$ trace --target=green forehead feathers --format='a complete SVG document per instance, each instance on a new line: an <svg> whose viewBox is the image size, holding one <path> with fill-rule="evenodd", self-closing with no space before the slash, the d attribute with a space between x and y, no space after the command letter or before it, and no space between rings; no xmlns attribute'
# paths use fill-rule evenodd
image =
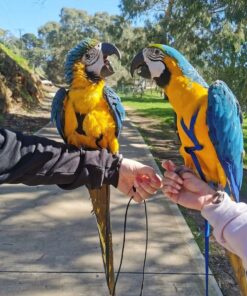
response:
<svg viewBox="0 0 247 296"><path fill-rule="evenodd" d="M98 40L89 38L86 38L83 40L68 52L66 59L65 66L65 76L66 82L70 84L72 82L73 76L73 66L76 61L80 60L85 53L90 49L96 46L99 42Z"/></svg>

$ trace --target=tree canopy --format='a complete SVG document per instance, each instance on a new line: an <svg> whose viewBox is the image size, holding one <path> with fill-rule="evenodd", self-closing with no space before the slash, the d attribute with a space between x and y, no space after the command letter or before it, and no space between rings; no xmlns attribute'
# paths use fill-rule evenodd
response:
<svg viewBox="0 0 247 296"><path fill-rule="evenodd" d="M246 40L247 26L247 19L246 0L195 0L197 1L184 0L120 0L120 7L125 17L129 20L133 20L142 19L145 23L144 29L147 33L147 43L153 42L157 43L168 44L180 50L199 71L209 83L217 79L224 80L232 89L245 109L247 100L246 96L247 86L247 44Z"/></svg>
<svg viewBox="0 0 247 296"><path fill-rule="evenodd" d="M224 80L232 89L244 107L246 106L247 74L247 44L246 40L247 20L246 0L198 0L194 1L186 0L120 0L120 7L122 15L111 15L106 12L101 12L90 16L86 11L68 8L62 8L59 22L48 22L38 29L38 36L27 32L19 39L10 35L8 31L0 28L0 41L21 53L28 59L33 68L42 68L48 78L56 82L64 82L63 71L64 60L68 50L87 36L116 44L122 52L121 64L116 61L112 61L117 68L116 75L111 77L111 84L123 83L128 84L132 82L129 72L130 61L137 51L152 42L171 45L181 51L209 83L217 79Z"/></svg>

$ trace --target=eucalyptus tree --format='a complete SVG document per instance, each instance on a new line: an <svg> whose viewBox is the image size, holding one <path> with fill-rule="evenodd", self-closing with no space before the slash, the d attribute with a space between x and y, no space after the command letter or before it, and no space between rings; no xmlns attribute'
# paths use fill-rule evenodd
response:
<svg viewBox="0 0 247 296"><path fill-rule="evenodd" d="M247 82L245 78L247 75L247 54L246 47L247 17L246 0L198 0L194 1L188 0L120 0L120 7L125 18L132 21L141 20L144 24L145 29L147 33L147 43L152 42L169 44L178 49L185 54L192 64L196 66L204 77L210 82L216 79L222 79L231 87L244 107L246 106L246 99Z"/></svg>

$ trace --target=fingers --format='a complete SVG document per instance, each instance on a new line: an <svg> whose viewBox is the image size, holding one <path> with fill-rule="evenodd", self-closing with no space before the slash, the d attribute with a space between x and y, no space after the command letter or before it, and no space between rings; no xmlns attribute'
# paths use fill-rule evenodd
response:
<svg viewBox="0 0 247 296"><path fill-rule="evenodd" d="M134 186L133 186L128 195L130 197L132 197L135 202L140 203L145 199L150 196L149 195L147 192L142 196L140 193L139 189Z"/></svg>
<svg viewBox="0 0 247 296"><path fill-rule="evenodd" d="M157 187L153 185L152 181L150 179L143 177L137 177L134 182L134 188L136 189L131 192L134 200L139 203L148 198L157 192Z"/></svg>
<svg viewBox="0 0 247 296"><path fill-rule="evenodd" d="M162 161L162 167L166 169L168 171L174 171L176 169L176 165L170 160L164 160L166 161Z"/></svg>
<svg viewBox="0 0 247 296"><path fill-rule="evenodd" d="M173 194L178 194L180 192L181 188L179 189L174 186L174 184L167 184L169 185L164 185L162 190L166 195Z"/></svg>
<svg viewBox="0 0 247 296"><path fill-rule="evenodd" d="M164 194L174 202L177 203L178 201L178 196L183 186L184 181L183 180L179 175L174 172L174 171L176 168L176 167L173 162L169 161L166 161L162 163L163 167L168 170L164 173L164 178L162 182L163 183L163 187L162 190Z"/></svg>
<svg viewBox="0 0 247 296"><path fill-rule="evenodd" d="M153 186L153 185L150 181L146 180L148 181L143 180L145 181L141 181L139 184L140 191L141 190L143 190L151 195L155 194L156 193L158 188Z"/></svg>
<svg viewBox="0 0 247 296"><path fill-rule="evenodd" d="M138 192L134 194L133 198L135 202L140 203L144 200Z"/></svg>
<svg viewBox="0 0 247 296"><path fill-rule="evenodd" d="M163 180L163 184L164 186L162 187L167 187L175 189L179 192L182 188L182 184L179 183L170 179L166 178Z"/></svg>
<svg viewBox="0 0 247 296"><path fill-rule="evenodd" d="M177 203L179 202L179 194L182 188L180 185L176 187L174 187L174 185L173 181L164 182L166 183L162 189L162 190L165 196L169 198L172 202Z"/></svg>
<svg viewBox="0 0 247 296"><path fill-rule="evenodd" d="M155 187L160 188L162 184L162 182L160 181L162 181L161 177L157 174L156 174L155 170L151 167L147 166L143 166L139 171L139 175L142 175L146 177L152 181Z"/></svg>
<svg viewBox="0 0 247 296"><path fill-rule="evenodd" d="M137 178L136 177L135 183L137 190L141 195L141 196L146 197L146 194L151 195L155 194L156 193L158 188L155 186L153 184L149 179Z"/></svg>
<svg viewBox="0 0 247 296"><path fill-rule="evenodd" d="M173 172L168 172L168 171L164 173L164 175L163 184L165 184L164 182L171 182L179 184L177 185L182 185L184 181L183 180L179 175Z"/></svg>

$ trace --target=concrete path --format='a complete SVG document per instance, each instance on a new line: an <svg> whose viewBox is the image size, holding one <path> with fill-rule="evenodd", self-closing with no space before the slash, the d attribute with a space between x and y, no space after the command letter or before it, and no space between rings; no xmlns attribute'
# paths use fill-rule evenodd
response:
<svg viewBox="0 0 247 296"><path fill-rule="evenodd" d="M87 191L84 187L74 191L63 191L55 186L42 186L30 187L19 185L5 185L0 187L0 296L108 296L100 251L97 231L94 217L91 213L91 205ZM162 194L158 194L152 199L147 202L149 225L149 240L144 288L143 296L204 296L204 260L193 239L192 235L176 205L172 204L164 198ZM132 203L128 213L126 243L123 264L117 287L117 296L140 296L140 290L145 244L145 224L144 205ZM121 138L121 151L125 157L133 158L157 168L155 163L141 136L128 120L126 121ZM128 199L123 196L116 190L112 189L111 214L113 226L113 236L115 252L115 270L117 272L122 246L124 215ZM40 131L40 135L59 140L56 130L48 126ZM222 295L212 275L210 275L210 296Z"/></svg>

